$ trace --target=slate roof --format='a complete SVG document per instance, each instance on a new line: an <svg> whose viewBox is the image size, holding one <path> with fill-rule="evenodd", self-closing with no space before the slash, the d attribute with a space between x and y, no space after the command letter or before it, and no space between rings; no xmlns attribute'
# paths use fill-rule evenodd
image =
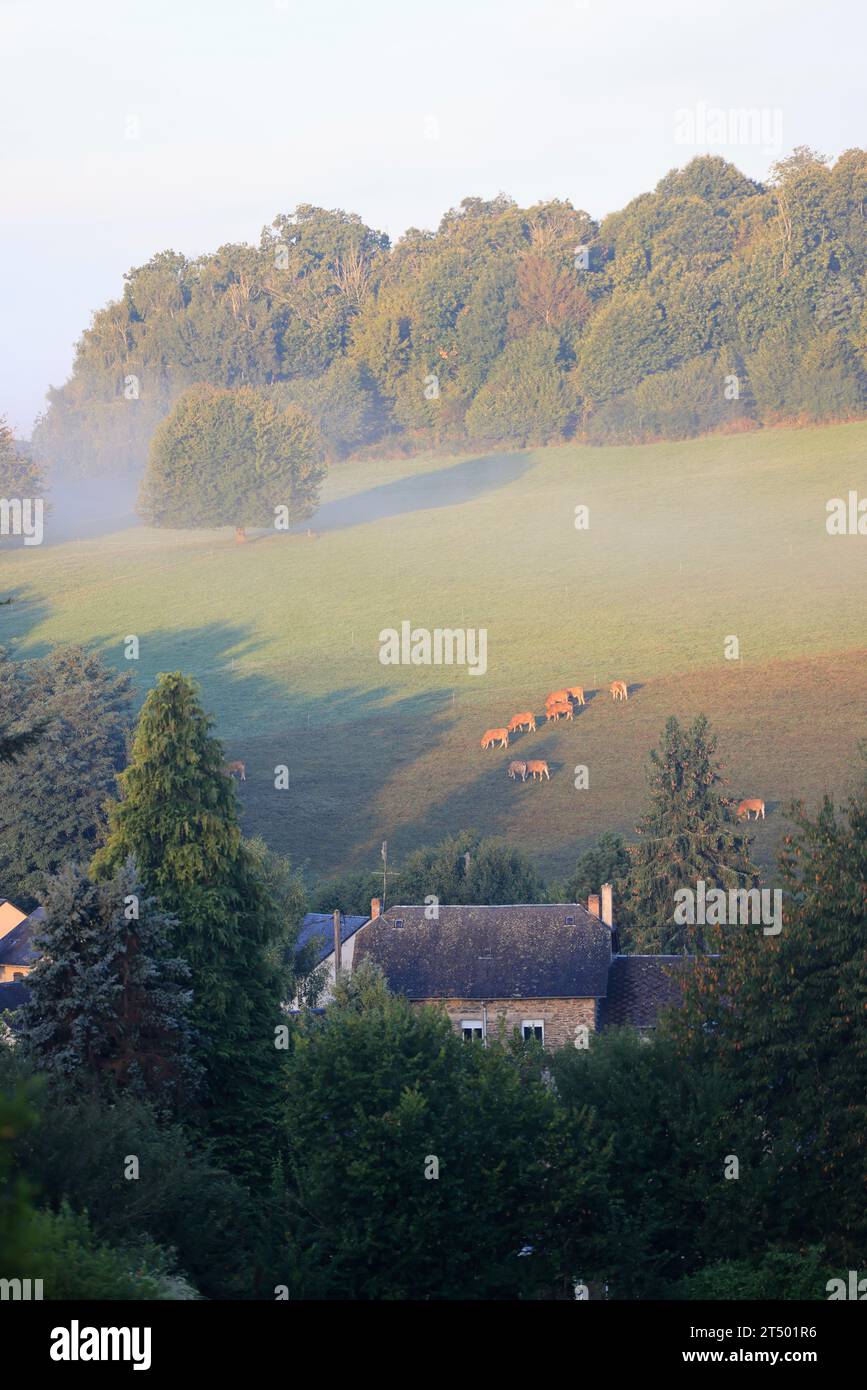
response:
<svg viewBox="0 0 867 1390"><path fill-rule="evenodd" d="M320 941L316 959L319 963L333 952L333 914L308 913L304 917L297 941L297 948L301 948L311 941L318 937ZM350 915L341 914L340 925L341 945L347 940L365 923L370 919L366 916Z"/></svg>
<svg viewBox="0 0 867 1390"><path fill-rule="evenodd" d="M666 1007L679 1004L681 1000L681 989L676 975L691 964L693 958L680 955L618 955L612 958L609 972L607 997L600 1009L599 1027L627 1025L638 1028L655 1027L659 1011Z"/></svg>
<svg viewBox="0 0 867 1390"><path fill-rule="evenodd" d="M45 917L45 913L43 907L39 907L0 939L0 964L12 966L31 966L41 955L34 945L34 938Z"/></svg>
<svg viewBox="0 0 867 1390"><path fill-rule="evenodd" d="M355 944L353 969L367 959L381 968L391 989L413 999L446 998L488 999L499 998L597 998L606 995L612 936L611 929L579 904L535 904L502 906L440 906L438 921L426 920L424 906L393 906L381 917L369 922ZM566 925L566 916L574 918L574 924Z"/></svg>

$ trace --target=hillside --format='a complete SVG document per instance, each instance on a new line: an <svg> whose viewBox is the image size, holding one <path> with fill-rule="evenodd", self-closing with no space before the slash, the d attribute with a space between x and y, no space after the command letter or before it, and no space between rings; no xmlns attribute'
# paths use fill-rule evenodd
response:
<svg viewBox="0 0 867 1390"><path fill-rule="evenodd" d="M842 790L867 707L864 641L867 582L863 537L831 537L825 529L827 499L867 490L867 425L852 425L627 448L561 448L457 459L381 460L332 468L314 526L319 536L266 534L236 548L229 532L180 533L133 528L79 541L48 543L2 556L2 588L17 598L2 616L2 640L23 656L65 641L96 643L115 666L132 669L142 696L158 671L180 669L198 675L230 757L246 761L247 781L238 787L246 826L319 875L352 865L375 865L383 836L395 855L466 825L507 835L532 853L547 872L559 871L604 829L631 830L642 803L644 761L668 714L706 713L719 730L733 794L763 796L771 814L755 831L758 857L767 861L781 833L780 802ZM408 619L414 627L487 629L487 671L380 664L379 633ZM597 690L615 677L635 687L626 706L599 692L571 722L518 737L509 753L480 751L479 734L527 707L542 715L545 693L566 683ZM552 781L514 785L504 774L510 756L547 758ZM129 633L140 639L140 661L125 663L122 644ZM290 790L274 790L274 767L290 767ZM575 790L573 768L589 767L590 790ZM741 660L724 660L724 638L739 639ZM590 529L575 530L575 507L589 506Z"/></svg>

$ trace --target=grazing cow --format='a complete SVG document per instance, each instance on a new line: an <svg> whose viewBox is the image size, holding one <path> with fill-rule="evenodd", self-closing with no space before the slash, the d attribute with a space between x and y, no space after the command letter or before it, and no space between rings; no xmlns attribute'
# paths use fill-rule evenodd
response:
<svg viewBox="0 0 867 1390"><path fill-rule="evenodd" d="M510 778L514 779L520 774L522 782L526 780L527 770L527 763L523 761L514 761L509 764L507 771Z"/></svg>
<svg viewBox="0 0 867 1390"><path fill-rule="evenodd" d="M567 693L578 705L583 706L585 705L584 689L581 687L576 686L568 688Z"/></svg>
<svg viewBox="0 0 867 1390"><path fill-rule="evenodd" d="M564 717L569 720L573 720L573 706L568 700L565 702L555 703L547 707L546 714L548 720L558 721L560 717Z"/></svg>
<svg viewBox="0 0 867 1390"><path fill-rule="evenodd" d="M543 760L529 760L526 765L528 772L532 774L532 779L535 780L538 773L540 780L544 777L550 780L550 775L547 762Z"/></svg>
<svg viewBox="0 0 867 1390"><path fill-rule="evenodd" d="M509 741L509 730L506 728L494 728L486 731L482 737L481 741L481 748L485 749L496 744L503 748L507 748Z"/></svg>
<svg viewBox="0 0 867 1390"><path fill-rule="evenodd" d="M569 692L566 688L552 693L546 697L546 708L551 705L557 703L565 703L569 701Z"/></svg>
<svg viewBox="0 0 867 1390"><path fill-rule="evenodd" d="M246 780L245 765L243 761L238 760L224 764L223 772L231 777L237 774L242 782Z"/></svg>
<svg viewBox="0 0 867 1390"><path fill-rule="evenodd" d="M520 730L526 726L528 731L532 732L536 731L536 723L534 713L527 711L515 715L509 722L508 729L510 733Z"/></svg>
<svg viewBox="0 0 867 1390"><path fill-rule="evenodd" d="M625 681L618 680L611 683L609 687L612 696L615 701L628 699L628 689Z"/></svg>
<svg viewBox="0 0 867 1390"><path fill-rule="evenodd" d="M750 818L750 811L755 812L755 819L760 818L765 819L765 804L763 800L756 798L744 799L737 807L737 818L740 819L745 815L748 821Z"/></svg>

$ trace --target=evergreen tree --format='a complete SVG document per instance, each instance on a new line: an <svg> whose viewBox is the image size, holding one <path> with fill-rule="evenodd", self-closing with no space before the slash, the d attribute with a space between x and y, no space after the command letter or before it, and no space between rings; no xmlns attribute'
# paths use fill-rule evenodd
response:
<svg viewBox="0 0 867 1390"><path fill-rule="evenodd" d="M191 1017L206 1078L208 1123L228 1160L243 1169L267 1171L273 1139L279 1057L273 1031L280 1019L281 973L270 950L280 934L280 923L240 833L233 782L223 772L223 751L200 704L195 683L180 673L162 674L143 705L133 740L130 765L120 778L121 799L110 807L108 840L94 858L93 871L98 878L112 875L132 855L147 891L178 921L173 933L174 949L189 963L193 993Z"/></svg>
<svg viewBox="0 0 867 1390"><path fill-rule="evenodd" d="M16 739L14 764L0 759L0 877L5 895L25 908L39 903L47 877L58 872L64 863L88 861L105 825L105 799L115 791L115 776L125 762L132 693L130 677L115 673L98 654L73 646L55 648L45 657L16 662L0 649L0 726L15 730L25 725L26 738Z"/></svg>
<svg viewBox="0 0 867 1390"><path fill-rule="evenodd" d="M799 802L787 811L796 828L785 838L780 860L784 889L782 931L775 937L750 928L720 933L720 957L701 962L686 990L684 1007L667 1024L678 1038L684 1066L718 1068L736 1099L726 1115L730 1150L752 1159L765 1178L751 1217L760 1239L820 1243L842 1265L862 1259L867 1239L863 1186L867 1140L867 768L843 815L827 797L814 820Z"/></svg>
<svg viewBox="0 0 867 1390"><path fill-rule="evenodd" d="M31 1199L31 1186L15 1169L13 1145L33 1122L33 1111L26 1090L19 1084L11 1091L0 1090L0 1257L4 1278L39 1277L32 1250L35 1214ZM0 1052L4 1046L0 1032Z"/></svg>
<svg viewBox="0 0 867 1390"><path fill-rule="evenodd" d="M666 723L660 750L651 750L649 767L650 807L637 827L639 842L633 847L628 898L625 907L628 941L624 949L646 952L691 952L704 950L704 927L675 921L676 891L687 888L695 892L701 879L707 888L748 888L755 885L758 875L749 858L747 838L737 831L731 801L716 790L723 781L721 765L716 760L717 740L704 716L698 716L687 730L672 716Z"/></svg>
<svg viewBox="0 0 867 1390"><path fill-rule="evenodd" d="M46 726L46 721L41 721L29 730L18 732L10 732L8 726L0 726L0 763L11 764L19 760L23 754L39 742Z"/></svg>
<svg viewBox="0 0 867 1390"><path fill-rule="evenodd" d="M582 854L578 859L573 874L567 879L562 891L564 901L586 903L588 895L597 892L603 883L611 882L616 888L627 881L630 863L629 853L621 835L606 831L600 837L596 845Z"/></svg>
<svg viewBox="0 0 867 1390"><path fill-rule="evenodd" d="M29 1000L20 1013L18 1039L23 1055L31 1057L39 1071L74 1079L76 1086L113 1084L174 1107L193 1097L198 1072L192 1061L188 1009L191 995L185 987L190 972L185 962L168 954L173 920L143 894L132 865L126 865L109 881L93 884L74 866L68 866L49 882L44 898L45 920L36 942L43 954L28 976Z"/></svg>

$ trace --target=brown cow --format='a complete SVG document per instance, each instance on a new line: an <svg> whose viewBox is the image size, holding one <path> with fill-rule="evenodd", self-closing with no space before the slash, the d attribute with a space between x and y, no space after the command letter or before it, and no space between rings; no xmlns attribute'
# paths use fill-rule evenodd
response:
<svg viewBox="0 0 867 1390"><path fill-rule="evenodd" d="M238 773L240 781L246 781L245 766L243 761L237 760L223 765L223 771L226 775L233 776Z"/></svg>
<svg viewBox="0 0 867 1390"><path fill-rule="evenodd" d="M545 703L547 707L556 703L564 703L569 701L569 692L566 688L547 695Z"/></svg>
<svg viewBox="0 0 867 1390"><path fill-rule="evenodd" d="M615 701L628 699L628 688L625 682L621 680L616 680L610 684L609 688L613 698Z"/></svg>
<svg viewBox="0 0 867 1390"><path fill-rule="evenodd" d="M584 689L577 686L568 688L567 694L579 705L584 706L585 704Z"/></svg>
<svg viewBox="0 0 867 1390"><path fill-rule="evenodd" d="M522 781L526 781L527 769L527 763L523 761L514 761L509 764L507 771L510 778L515 779L517 775L521 776Z"/></svg>
<svg viewBox="0 0 867 1390"><path fill-rule="evenodd" d="M751 811L755 812L755 819L760 818L765 819L765 804L763 800L756 798L744 799L738 806L736 814L738 819L745 815L747 820L749 820Z"/></svg>
<svg viewBox="0 0 867 1390"><path fill-rule="evenodd" d="M507 728L494 728L486 731L482 737L481 741L481 748L484 749L491 747L498 743L500 747L507 748L509 741L509 732Z"/></svg>
<svg viewBox="0 0 867 1390"><path fill-rule="evenodd" d="M555 703L547 707L546 714L548 720L558 721L560 717L564 717L569 720L573 720L573 707L570 701Z"/></svg>
<svg viewBox="0 0 867 1390"><path fill-rule="evenodd" d="M516 732L526 726L529 732L536 731L536 723L534 713L527 711L515 715L509 722L508 729L510 733Z"/></svg>
<svg viewBox="0 0 867 1390"><path fill-rule="evenodd" d="M527 770L532 776L534 781L538 772L540 780L544 777L550 780L550 775L547 762L543 760L529 760L527 763Z"/></svg>

